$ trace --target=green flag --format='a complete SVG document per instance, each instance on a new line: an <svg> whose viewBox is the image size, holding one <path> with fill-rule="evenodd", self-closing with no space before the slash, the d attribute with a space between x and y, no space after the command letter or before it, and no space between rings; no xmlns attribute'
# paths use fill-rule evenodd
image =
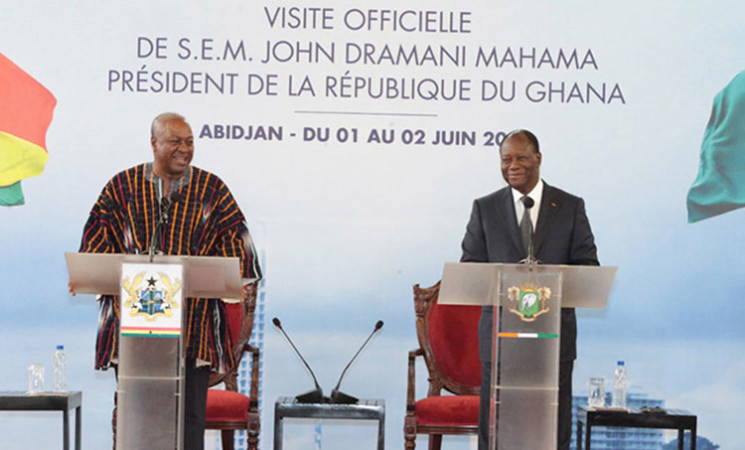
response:
<svg viewBox="0 0 745 450"><path fill-rule="evenodd" d="M700 163L698 175L690 189L687 198L688 222L692 223L728 212L745 206L745 71L738 74L724 89L715 96L711 115L705 131L700 153Z"/></svg>

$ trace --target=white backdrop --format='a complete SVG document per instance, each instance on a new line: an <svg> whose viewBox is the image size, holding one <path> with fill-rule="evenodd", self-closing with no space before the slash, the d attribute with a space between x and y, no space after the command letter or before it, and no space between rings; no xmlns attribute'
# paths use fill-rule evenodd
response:
<svg viewBox="0 0 745 450"><path fill-rule="evenodd" d="M59 101L46 139L50 157L44 175L23 181L26 206L0 209L0 318L0 389L25 389L25 365L38 360L50 371L53 346L62 342L69 351L71 388L84 390L84 447L94 449L108 446L113 374L92 371L96 308L92 297L67 295L63 252L76 250L88 211L104 183L117 171L150 159L149 123L162 110L184 113L197 136L194 164L222 176L236 196L265 260L267 318L279 316L328 389L379 318L386 322L384 330L349 373L342 390L357 396L387 399L387 448L402 447L407 351L416 347L411 285L437 282L443 262L457 260L472 200L503 186L493 136L519 127L533 130L542 142L544 180L584 197L603 265L620 266L609 308L601 313L579 313L579 356L575 372L575 391L583 393L588 376L610 376L616 359L626 359L632 386L699 415L699 433L725 448L741 448L738 419L745 412L744 343L739 326L745 314L741 301L743 264L738 211L694 225L686 225L685 195L697 172L699 147L714 95L745 67L743 8L740 1L698 2L483 1L391 1L288 3L238 1L60 2L4 0L0 22L0 51L49 89ZM311 383L276 331L266 328L261 446L271 448L273 400L310 389ZM58 420L3 413L2 448L46 447L60 438ZM359 426L348 436L333 437L336 427L324 427L324 448L344 448L373 440L374 427ZM423 13L422 31L394 30L394 22L377 20L410 10ZM236 133L282 131L282 139L219 139L227 124ZM300 23L291 16L282 28L279 14L313 7L316 20ZM474 145L437 145L437 132L475 138ZM307 140L307 130L329 130L329 141ZM298 431L295 448L309 448L308 437ZM357 60L356 48L368 48L368 61ZM410 12L398 25L417 27ZM392 143L369 139L374 130ZM469 447L468 439L454 439L451 445ZM587 85L606 95L587 95ZM223 80L221 89L205 80ZM389 88L377 99L381 82ZM265 63L267 46L275 51Z"/></svg>

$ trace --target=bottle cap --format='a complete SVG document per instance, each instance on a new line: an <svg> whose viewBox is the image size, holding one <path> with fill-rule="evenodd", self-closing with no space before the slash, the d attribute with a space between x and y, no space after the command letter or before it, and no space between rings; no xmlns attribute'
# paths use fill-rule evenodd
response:
<svg viewBox="0 0 745 450"><path fill-rule="evenodd" d="M64 350L64 346L62 345L57 345L56 348L58 350Z"/></svg>
<svg viewBox="0 0 745 450"><path fill-rule="evenodd" d="M619 360L618 362L617 360L617 365L624 366L625 364L625 362L621 360Z"/></svg>

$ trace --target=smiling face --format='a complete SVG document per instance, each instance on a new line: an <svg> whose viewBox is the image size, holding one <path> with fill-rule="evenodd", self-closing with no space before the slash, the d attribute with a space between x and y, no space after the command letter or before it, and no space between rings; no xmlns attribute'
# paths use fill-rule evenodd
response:
<svg viewBox="0 0 745 450"><path fill-rule="evenodd" d="M505 180L510 186L523 194L527 194L535 187L539 180L540 176L540 171L541 155L526 136L522 134L516 134L507 138L502 144L500 151L502 173Z"/></svg>
<svg viewBox="0 0 745 450"><path fill-rule="evenodd" d="M180 179L186 172L192 159L194 150L194 138L190 127L183 118L175 117L155 122L153 126L153 134L150 141L154 152L154 172L161 178L174 179Z"/></svg>

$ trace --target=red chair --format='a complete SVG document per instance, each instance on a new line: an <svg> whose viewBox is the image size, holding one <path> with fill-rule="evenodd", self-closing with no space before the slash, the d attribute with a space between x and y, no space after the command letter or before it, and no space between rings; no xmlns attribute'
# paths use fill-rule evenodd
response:
<svg viewBox="0 0 745 450"><path fill-rule="evenodd" d="M481 367L478 351L478 324L481 311L481 306L465 306L439 305L437 301L440 282L429 288L420 288L418 284L414 286L414 296L417 334L420 348L409 352L408 366L407 408L404 427L405 449L414 450L416 434L429 434L429 450L440 450L443 435L454 435L477 434ZM429 387L427 397L415 401L415 361L417 356L423 356L429 375ZM444 389L451 394L441 395Z"/></svg>
<svg viewBox="0 0 745 450"><path fill-rule="evenodd" d="M226 304L228 320L234 344L234 351L236 362L236 366L234 370L222 375L212 374L210 380L210 387L224 381L225 389L209 389L207 398L206 413L206 424L205 429L221 430L221 434L223 450L234 450L234 430L246 430L248 435L248 450L257 450L260 425L258 403L259 363L259 349L248 344L252 330L256 305L257 293L256 284L250 286L246 297L242 303ZM251 375L249 396L239 393L237 385L237 372L241 357L246 352L251 353Z"/></svg>

